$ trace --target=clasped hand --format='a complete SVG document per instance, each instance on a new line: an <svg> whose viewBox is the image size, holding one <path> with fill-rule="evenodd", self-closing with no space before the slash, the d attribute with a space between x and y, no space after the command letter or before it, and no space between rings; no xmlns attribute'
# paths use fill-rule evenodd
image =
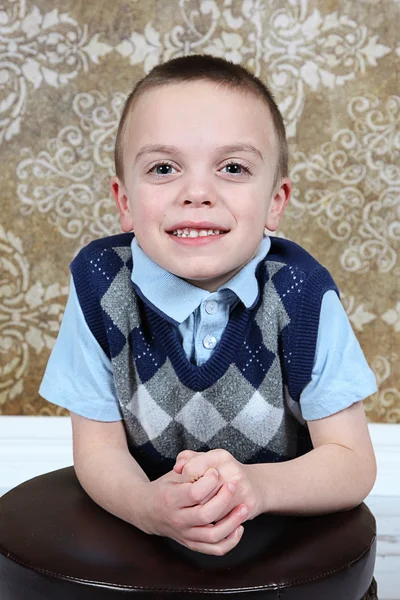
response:
<svg viewBox="0 0 400 600"><path fill-rule="evenodd" d="M152 518L153 525L149 528L149 532L169 537L195 551L220 556L232 550L239 542L243 533L242 523L248 519L252 519L261 511L253 465L242 465L227 451L218 449L203 453L184 451L177 456L176 463L173 470L150 484L156 493L152 496L158 499L156 506L152 506L150 510L158 512L156 518Z"/></svg>

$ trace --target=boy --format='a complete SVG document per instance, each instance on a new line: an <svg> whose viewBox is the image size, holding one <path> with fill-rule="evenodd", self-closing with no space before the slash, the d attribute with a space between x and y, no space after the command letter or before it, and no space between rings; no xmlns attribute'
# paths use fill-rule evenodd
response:
<svg viewBox="0 0 400 600"><path fill-rule="evenodd" d="M375 461L361 400L376 390L374 377L367 365L339 301L335 284L327 271L295 243L263 234L277 229L291 192L284 125L278 109L265 85L241 67L211 56L188 56L158 66L136 86L125 105L116 140L116 175L110 182L125 234L95 241L81 251L72 264L71 292L61 330L39 392L47 399L71 410L75 469L82 486L100 506L150 534L164 535L197 552L223 556L238 544L243 531L242 523L262 513L311 514L351 509L366 497L375 480Z"/></svg>

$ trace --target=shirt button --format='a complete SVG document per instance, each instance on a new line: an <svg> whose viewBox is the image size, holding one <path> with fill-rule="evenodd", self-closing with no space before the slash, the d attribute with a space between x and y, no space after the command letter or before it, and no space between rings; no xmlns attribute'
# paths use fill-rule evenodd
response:
<svg viewBox="0 0 400 600"><path fill-rule="evenodd" d="M207 335L203 340L203 346L207 349L212 349L216 346L217 342L216 338L215 337L211 335Z"/></svg>
<svg viewBox="0 0 400 600"><path fill-rule="evenodd" d="M218 307L216 302L212 300L210 301L208 301L205 306L205 309L208 314L214 314L218 311Z"/></svg>

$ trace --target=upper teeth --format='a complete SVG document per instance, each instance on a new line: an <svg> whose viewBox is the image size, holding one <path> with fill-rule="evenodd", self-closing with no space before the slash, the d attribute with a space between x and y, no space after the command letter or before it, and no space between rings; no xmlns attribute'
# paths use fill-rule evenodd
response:
<svg viewBox="0 0 400 600"><path fill-rule="evenodd" d="M202 230L186 228L184 229L179 229L172 232L174 236L185 237L191 237L191 238L207 236L220 234L220 230L214 230L208 229L210 230L200 229Z"/></svg>

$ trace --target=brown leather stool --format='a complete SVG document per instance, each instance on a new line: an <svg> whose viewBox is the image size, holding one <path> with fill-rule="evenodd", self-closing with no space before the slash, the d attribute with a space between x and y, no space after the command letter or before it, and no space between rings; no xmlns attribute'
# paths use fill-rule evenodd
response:
<svg viewBox="0 0 400 600"><path fill-rule="evenodd" d="M263 515L245 524L245 531L239 545L224 557L213 557L193 552L167 539L147 535L101 509L84 493L71 467L33 478L0 497L0 600L114 600L133 596L137 599L214 599L228 596L230 600L258 598L292 600L370 600L377 598L373 574L376 546L375 519L364 504L351 511L319 517L294 518Z"/></svg>

